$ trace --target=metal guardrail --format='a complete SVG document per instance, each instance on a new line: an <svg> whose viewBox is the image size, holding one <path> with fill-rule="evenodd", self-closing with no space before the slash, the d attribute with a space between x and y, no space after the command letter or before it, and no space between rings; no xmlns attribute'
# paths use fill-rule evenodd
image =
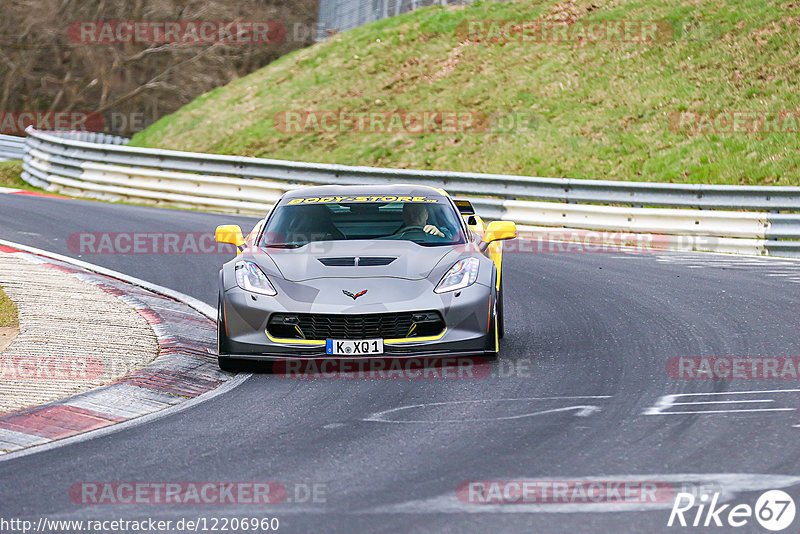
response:
<svg viewBox="0 0 800 534"><path fill-rule="evenodd" d="M474 0L319 0L319 32L316 40L321 40L329 36L328 32L342 32L375 21L398 15L422 7L426 7L434 5L464 5L470 3Z"/></svg>
<svg viewBox="0 0 800 534"><path fill-rule="evenodd" d="M800 212L800 187L696 185L546 178L470 173L392 169L295 162L279 160L150 149L122 146L126 139L100 134L39 132L29 128L25 149L23 178L33 185L74 195L151 202L162 205L200 208L263 216L284 191L308 184L365 184L414 183L444 188L453 195L470 198L480 214L488 218L513 220L539 233L538 227L560 227L596 231L629 232L702 237L684 248L800 257L800 213L777 213L781 211Z"/></svg>
<svg viewBox="0 0 800 534"><path fill-rule="evenodd" d="M502 199L526 199L568 203L617 204L634 206L777 211L800 211L800 187L703 185L528 177L509 175L410 170L295 162L290 161L103 145L71 139L62 134L57 141L54 135L30 130L28 148L36 148L74 163L92 162L253 179L272 180L300 184L385 183L419 183L444 188L454 194Z"/></svg>
<svg viewBox="0 0 800 534"><path fill-rule="evenodd" d="M16 159L22 159L24 152L25 138L23 137L0 134L0 161Z"/></svg>

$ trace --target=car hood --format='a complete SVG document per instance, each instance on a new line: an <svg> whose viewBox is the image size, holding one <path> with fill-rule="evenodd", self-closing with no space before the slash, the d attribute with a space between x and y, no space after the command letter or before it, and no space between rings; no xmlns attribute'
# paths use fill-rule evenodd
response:
<svg viewBox="0 0 800 534"><path fill-rule="evenodd" d="M427 278L435 267L450 253L455 253L455 246L422 246L410 241L400 240L350 240L348 241L331 241L311 243L295 249L261 248L260 252L267 254L272 260L283 278L290 281L302 281L317 278L341 278L390 277L414 280Z"/></svg>

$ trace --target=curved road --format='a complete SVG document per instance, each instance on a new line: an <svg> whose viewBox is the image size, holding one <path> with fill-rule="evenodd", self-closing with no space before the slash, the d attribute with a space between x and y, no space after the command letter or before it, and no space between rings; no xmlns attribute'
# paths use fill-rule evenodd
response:
<svg viewBox="0 0 800 534"><path fill-rule="evenodd" d="M721 493L721 501L752 505L765 489L782 489L800 498L798 380L682 380L669 377L666 363L676 357L799 357L800 263L696 254L604 253L508 254L506 269L506 333L499 362L491 364L488 377L468 380L289 380L258 373L234 390L183 412L87 441L0 462L0 517L29 519L148 518L278 517L283 532L666 532L671 503L476 504L459 499L455 490L466 481L551 481L555 480L656 481L676 489L701 486ZM76 257L65 241L74 232L204 232L223 222L236 222L249 229L255 219L85 201L0 195L0 237ZM276 481L291 489L318 484L318 502L286 502L266 508L252 505L77 505L68 494L73 484L100 481L165 482L188 481ZM82 255L82 259L164 285L216 305L216 271L228 255L104 255ZM752 519L738 532L766 532Z"/></svg>

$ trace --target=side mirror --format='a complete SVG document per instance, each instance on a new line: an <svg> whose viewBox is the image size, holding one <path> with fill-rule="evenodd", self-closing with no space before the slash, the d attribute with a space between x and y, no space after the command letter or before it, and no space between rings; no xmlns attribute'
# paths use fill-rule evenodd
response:
<svg viewBox="0 0 800 534"><path fill-rule="evenodd" d="M215 238L218 243L232 244L241 250L245 242L241 229L238 225L221 225L216 228Z"/></svg>
<svg viewBox="0 0 800 534"><path fill-rule="evenodd" d="M517 230L515 222L505 221L494 221L488 225L483 236L484 243L491 243L500 240L512 239L517 237Z"/></svg>

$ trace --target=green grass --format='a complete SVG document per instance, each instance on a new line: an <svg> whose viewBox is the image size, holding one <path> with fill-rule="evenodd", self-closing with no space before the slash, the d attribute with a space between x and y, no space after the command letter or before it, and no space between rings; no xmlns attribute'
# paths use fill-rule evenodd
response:
<svg viewBox="0 0 800 534"><path fill-rule="evenodd" d="M0 287L0 327L18 327L18 311L16 306L6 295Z"/></svg>
<svg viewBox="0 0 800 534"><path fill-rule="evenodd" d="M21 178L22 165L21 161L14 160L12 161L0 162L0 186L5 187L10 187L18 189L24 188L31 189ZM16 306L5 294L0 287L0 327L18 327L18 315Z"/></svg>
<svg viewBox="0 0 800 534"><path fill-rule="evenodd" d="M0 162L0 186L20 189L24 185L28 185L21 179L22 163L20 160L12 160Z"/></svg>
<svg viewBox="0 0 800 534"><path fill-rule="evenodd" d="M22 160L0 161L0 187L5 187L17 189L22 189L30 191L48 193L44 190L30 185L21 178L22 168Z"/></svg>
<svg viewBox="0 0 800 534"><path fill-rule="evenodd" d="M617 1L598 7L595 0L525 0L503 3L479 2L465 8L432 7L360 27L284 57L263 69L203 96L134 137L133 145L341 164L582 178L694 183L800 185L800 134L692 134L670 130L670 115L680 111L713 112L726 110L771 112L798 109L800 66L796 43L800 42L800 8L794 1L746 0L725 3L714 0ZM281 133L272 120L282 110L338 110L363 112L397 110L465 110L502 114L516 112L530 114L536 119L530 127L507 132L452 134ZM459 24L469 20L561 20L568 17L585 21L614 20L670 20L675 31L668 40L648 43L594 42L495 43L460 41Z"/></svg>

